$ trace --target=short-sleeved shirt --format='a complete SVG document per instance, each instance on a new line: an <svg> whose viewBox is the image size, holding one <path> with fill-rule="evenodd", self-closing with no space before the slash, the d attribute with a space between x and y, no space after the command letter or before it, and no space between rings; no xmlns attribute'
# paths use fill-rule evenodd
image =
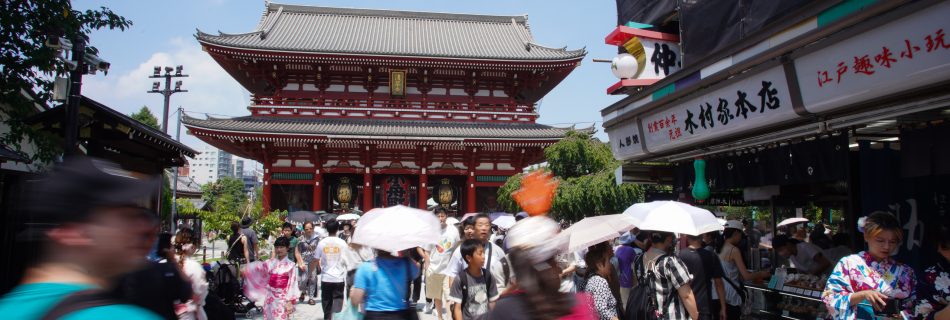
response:
<svg viewBox="0 0 950 320"><path fill-rule="evenodd" d="M343 283L346 277L347 269L344 258L349 248L348 244L341 239L335 236L330 236L320 241L317 246L315 256L319 260L322 273L321 281L329 283Z"/></svg>
<svg viewBox="0 0 950 320"><path fill-rule="evenodd" d="M688 283L692 280L692 276L683 261L674 256L664 256L660 255L645 264L652 265L651 271L656 275L656 281L652 284L656 292L657 304L664 315L668 315L668 319L679 320L689 319L689 315L685 309L684 305L679 298L677 290ZM662 251L653 248L648 253L659 251L661 254Z"/></svg>
<svg viewBox="0 0 950 320"><path fill-rule="evenodd" d="M479 316L485 314L489 311L489 303L497 300L499 296L498 290L494 284L490 284L486 276L486 270L482 269L482 277L472 277L467 270L460 275L465 277L465 284L468 292L464 296L467 301L463 303L463 280L460 279L453 282L448 299L451 302L462 304L462 313L463 319L474 319Z"/></svg>
<svg viewBox="0 0 950 320"><path fill-rule="evenodd" d="M248 228L241 229L241 233L247 237L247 241L249 256L252 261L257 261L257 253L254 249L255 247L259 247L259 241L256 233L252 229Z"/></svg>
<svg viewBox="0 0 950 320"><path fill-rule="evenodd" d="M300 252L301 257L305 263L310 263L314 260L315 256L316 248L320 241L318 234L315 231L309 238L306 234L302 235L298 241L297 248Z"/></svg>
<svg viewBox="0 0 950 320"><path fill-rule="evenodd" d="M797 254L789 257L790 260L795 268L806 273L814 273L819 270L813 270L817 267L814 257L821 253L821 249L817 246L813 244L805 242L801 242L796 245L797 249Z"/></svg>
<svg viewBox="0 0 950 320"><path fill-rule="evenodd" d="M295 253L297 249L297 245L300 243L299 237L291 237L290 240L290 246L288 252L288 258L292 261L297 262Z"/></svg>
<svg viewBox="0 0 950 320"><path fill-rule="evenodd" d="M692 274L693 278L691 286L697 306L698 312L702 314L712 314L712 294L711 281L716 278L723 278L723 272L722 266L717 255L704 249L695 249L688 247L681 250L676 256L686 265L688 271Z"/></svg>
<svg viewBox="0 0 950 320"><path fill-rule="evenodd" d="M407 296L409 280L418 276L420 270L409 259L401 258L384 258L380 257L373 262L365 262L356 271L353 287L365 290L365 302L367 311L398 311L407 309L408 307L404 300Z"/></svg>
<svg viewBox="0 0 950 320"><path fill-rule="evenodd" d="M490 257L486 257L485 263L482 267L488 269L489 261L490 263L491 276L493 277L497 287L502 288L506 287L504 276L504 269L502 259L505 259L505 253L501 248L494 244L489 242L491 252ZM457 247L453 254L447 267L443 270L442 274L453 278L457 277L459 273L463 272L467 268L467 264L461 256L461 250ZM488 255L489 251L487 245L485 251L486 256Z"/></svg>
<svg viewBox="0 0 950 320"><path fill-rule="evenodd" d="M78 291L96 288L90 285L67 283L33 283L16 286L12 291L0 298L0 313L4 319L40 319L58 303L68 295ZM67 320L116 319L142 320L162 319L158 315L139 307L126 304L115 304L76 311L61 318Z"/></svg>
<svg viewBox="0 0 950 320"><path fill-rule="evenodd" d="M623 245L616 249L615 255L618 261L619 277L619 286L625 288L632 288L636 282L633 271L633 266L634 262L639 255L642 254L642 250L633 246Z"/></svg>
<svg viewBox="0 0 950 320"><path fill-rule="evenodd" d="M438 243L429 248L429 261L428 273L441 273L449 264L454 250L460 242L460 236L456 227L447 226L442 229Z"/></svg>

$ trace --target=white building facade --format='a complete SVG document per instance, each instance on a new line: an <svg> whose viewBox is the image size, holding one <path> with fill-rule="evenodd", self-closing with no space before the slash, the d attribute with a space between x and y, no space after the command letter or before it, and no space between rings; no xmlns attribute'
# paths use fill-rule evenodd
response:
<svg viewBox="0 0 950 320"><path fill-rule="evenodd" d="M191 162L189 176L201 185L216 181L222 177L234 177L233 156L227 152L208 146L204 146L200 151L201 153Z"/></svg>

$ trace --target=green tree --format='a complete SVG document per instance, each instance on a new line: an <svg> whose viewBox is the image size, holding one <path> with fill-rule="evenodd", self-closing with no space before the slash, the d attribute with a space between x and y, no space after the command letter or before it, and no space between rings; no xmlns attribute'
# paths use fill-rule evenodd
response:
<svg viewBox="0 0 950 320"><path fill-rule="evenodd" d="M202 186L202 199L206 201L215 213L220 213L233 214L237 216L243 216L247 208L247 197L242 190L244 186L242 181L232 177L220 177L217 181L208 183Z"/></svg>
<svg viewBox="0 0 950 320"><path fill-rule="evenodd" d="M550 170L560 181L551 210L552 217L576 221L588 216L617 213L621 212L632 204L642 201L643 191L639 185L631 184L616 185L614 171L622 164L613 158L610 148L606 144L591 138L589 134L572 130L560 141L543 150L549 166L536 170ZM498 201L508 212L520 211L520 208L510 194L520 187L521 174L509 178L498 191Z"/></svg>
<svg viewBox="0 0 950 320"><path fill-rule="evenodd" d="M158 120L151 112L147 106L143 106L139 112L130 115L131 118L140 122L156 129L161 130Z"/></svg>
<svg viewBox="0 0 950 320"><path fill-rule="evenodd" d="M47 162L55 158L60 151L55 140L26 124L23 120L35 113L34 103L51 106L54 76L65 74L68 70L66 64L57 58L60 54L57 50L44 44L49 40L61 37L69 39L82 39L88 44L91 31L102 29L127 29L133 23L103 6L96 10L74 11L69 0L8 0L0 4L0 43L0 101L11 107L0 115L0 120L9 126L9 131L0 136L0 142L18 151L22 150L21 141L31 141L37 148L32 160ZM92 46L86 46L86 53L98 54L98 50ZM24 92L35 93L35 97L23 96Z"/></svg>

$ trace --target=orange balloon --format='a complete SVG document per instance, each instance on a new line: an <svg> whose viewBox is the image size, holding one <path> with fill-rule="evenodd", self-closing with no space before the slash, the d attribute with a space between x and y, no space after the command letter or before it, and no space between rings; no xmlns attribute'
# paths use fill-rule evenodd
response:
<svg viewBox="0 0 950 320"><path fill-rule="evenodd" d="M546 214L551 208L558 184L558 182L551 173L538 170L525 175L522 179L520 189L512 193L512 196L522 209L531 216L537 216Z"/></svg>

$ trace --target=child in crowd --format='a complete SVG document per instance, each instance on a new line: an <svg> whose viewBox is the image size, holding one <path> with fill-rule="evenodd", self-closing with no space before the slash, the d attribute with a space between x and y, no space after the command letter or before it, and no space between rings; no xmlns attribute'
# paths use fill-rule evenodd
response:
<svg viewBox="0 0 950 320"><path fill-rule="evenodd" d="M453 320L465 320L474 319L481 315L486 314L494 306L494 302L498 299L499 294L490 273L482 267L486 258L483 243L476 239L467 239L460 246L461 254L467 265L466 270L453 282L448 300L454 303Z"/></svg>

